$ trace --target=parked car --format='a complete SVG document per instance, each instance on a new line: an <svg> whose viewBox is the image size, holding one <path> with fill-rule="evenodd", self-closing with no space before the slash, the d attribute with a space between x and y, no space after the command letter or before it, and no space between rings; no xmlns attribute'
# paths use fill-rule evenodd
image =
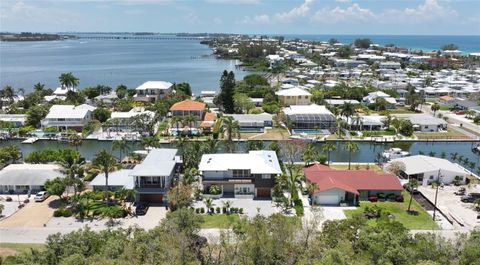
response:
<svg viewBox="0 0 480 265"><path fill-rule="evenodd" d="M468 193L470 194L461 197L461 200L462 202L473 203L475 200L480 198L480 193Z"/></svg>
<svg viewBox="0 0 480 265"><path fill-rule="evenodd" d="M465 187L461 187L459 190L454 192L455 195L463 195L461 196L465 195L466 191Z"/></svg>
<svg viewBox="0 0 480 265"><path fill-rule="evenodd" d="M136 206L135 213L137 215L145 215L147 212L149 208L149 204L147 203L140 203Z"/></svg>
<svg viewBox="0 0 480 265"><path fill-rule="evenodd" d="M46 191L42 191L38 192L35 196L34 199L35 202L41 202L48 198L51 195Z"/></svg>
<svg viewBox="0 0 480 265"><path fill-rule="evenodd" d="M412 193L413 194L418 194L419 192L417 188L413 188L412 192L411 190L410 192L410 188L408 184L406 184L402 186L407 190L407 191Z"/></svg>

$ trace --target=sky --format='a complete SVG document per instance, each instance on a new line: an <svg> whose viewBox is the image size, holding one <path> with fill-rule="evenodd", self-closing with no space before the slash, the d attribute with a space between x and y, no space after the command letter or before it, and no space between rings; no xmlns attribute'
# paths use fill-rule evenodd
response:
<svg viewBox="0 0 480 265"><path fill-rule="evenodd" d="M249 34L337 34L408 35L480 35L480 0L0 0L0 31L19 32L23 31L40 32L68 32L72 31L105 32L132 32L136 31L169 33L184 32L236 33Z"/></svg>

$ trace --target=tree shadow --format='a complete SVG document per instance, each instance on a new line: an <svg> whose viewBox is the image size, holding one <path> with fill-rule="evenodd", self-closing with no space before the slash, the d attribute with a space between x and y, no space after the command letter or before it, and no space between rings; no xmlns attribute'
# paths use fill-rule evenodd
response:
<svg viewBox="0 0 480 265"><path fill-rule="evenodd" d="M48 203L49 208L58 209L62 203L62 200L60 198L56 198L58 199L53 200Z"/></svg>

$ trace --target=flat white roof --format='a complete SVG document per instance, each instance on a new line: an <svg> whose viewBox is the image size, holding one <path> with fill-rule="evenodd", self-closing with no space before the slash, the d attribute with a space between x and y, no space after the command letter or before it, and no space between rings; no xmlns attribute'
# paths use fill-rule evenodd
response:
<svg viewBox="0 0 480 265"><path fill-rule="evenodd" d="M310 105L292 105L283 109L283 111L286 115L305 114L329 114L333 115L325 106L315 105L317 104L312 104Z"/></svg>
<svg viewBox="0 0 480 265"><path fill-rule="evenodd" d="M166 90L172 87L173 85L172 83L165 81L148 81L144 83L136 88L136 90L157 89L160 90Z"/></svg>
<svg viewBox="0 0 480 265"><path fill-rule="evenodd" d="M57 177L63 177L59 166L55 164L11 164L0 170L0 185L25 185L42 186L48 180L53 179Z"/></svg>
<svg viewBox="0 0 480 265"><path fill-rule="evenodd" d="M442 170L453 172L456 172L460 174L465 174L464 169L448 160L439 158L421 155L412 156L395 159L392 159L392 161L398 161L404 163L406 168L405 173L408 175L418 174L421 173L440 170L440 175Z"/></svg>
<svg viewBox="0 0 480 265"><path fill-rule="evenodd" d="M237 154L233 153L221 154L203 154L199 167L199 171L226 171L234 169L240 169L249 170L253 174L282 174L275 151L259 150L261 151L251 151L245 154Z"/></svg>
<svg viewBox="0 0 480 265"><path fill-rule="evenodd" d="M127 112L112 112L111 115L110 119L128 119L139 115L146 114L153 118L155 114L151 111L131 111Z"/></svg>
<svg viewBox="0 0 480 265"><path fill-rule="evenodd" d="M108 177L109 186L121 186L127 189L133 189L134 187L134 178L130 175L133 169L122 169L117 171L111 172L109 174L109 179ZM99 173L90 183L91 186L105 186L105 174L103 173Z"/></svg>

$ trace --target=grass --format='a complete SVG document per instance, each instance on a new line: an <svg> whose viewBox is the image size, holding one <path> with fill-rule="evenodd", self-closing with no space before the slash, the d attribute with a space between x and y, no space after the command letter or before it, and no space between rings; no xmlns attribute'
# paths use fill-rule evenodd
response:
<svg viewBox="0 0 480 265"><path fill-rule="evenodd" d="M383 172L383 169L381 168L377 165L372 163L368 165L370 170L377 172ZM346 170L348 169L348 165L340 164L342 165L337 164L333 164L329 167L336 169L342 170ZM362 165L358 165L358 169L363 170L367 170L367 165L365 164L360 164ZM357 170L357 164L353 163L351 165L351 169L353 170Z"/></svg>
<svg viewBox="0 0 480 265"><path fill-rule="evenodd" d="M404 198L404 202L376 202L374 203L366 201L367 202L360 202L360 207L354 210L344 210L345 214L348 218L352 218L356 215L361 214L364 212L365 207L370 206L376 205L382 209L382 210L394 215L395 216L395 220L403 224L406 228L411 229L419 229L424 230L439 229L438 225L433 221L431 216L426 212L424 208L419 205L415 200L412 200L412 205L411 209L418 212L418 215L411 215L407 213L408 206L410 195L406 192L403 193ZM376 219L368 219L367 224L374 226L376 225Z"/></svg>
<svg viewBox="0 0 480 265"><path fill-rule="evenodd" d="M240 220L240 218L238 214L232 214L228 215L224 214L214 214L210 215L206 214L202 216L204 222L201 224L201 228L228 228L232 226Z"/></svg>
<svg viewBox="0 0 480 265"><path fill-rule="evenodd" d="M469 137L462 133L452 128L447 128L447 132L415 132L414 135L418 137L416 138L423 139L468 139Z"/></svg>
<svg viewBox="0 0 480 265"><path fill-rule="evenodd" d="M284 140L288 139L290 135L289 135L288 131L284 128L274 128L272 129L267 129L265 133L257 133L258 136L252 138L252 140ZM247 138L243 136L242 134L242 138Z"/></svg>
<svg viewBox="0 0 480 265"><path fill-rule="evenodd" d="M5 257L27 252L31 249L33 249L40 250L44 248L44 244L23 243L0 243L0 257Z"/></svg>

